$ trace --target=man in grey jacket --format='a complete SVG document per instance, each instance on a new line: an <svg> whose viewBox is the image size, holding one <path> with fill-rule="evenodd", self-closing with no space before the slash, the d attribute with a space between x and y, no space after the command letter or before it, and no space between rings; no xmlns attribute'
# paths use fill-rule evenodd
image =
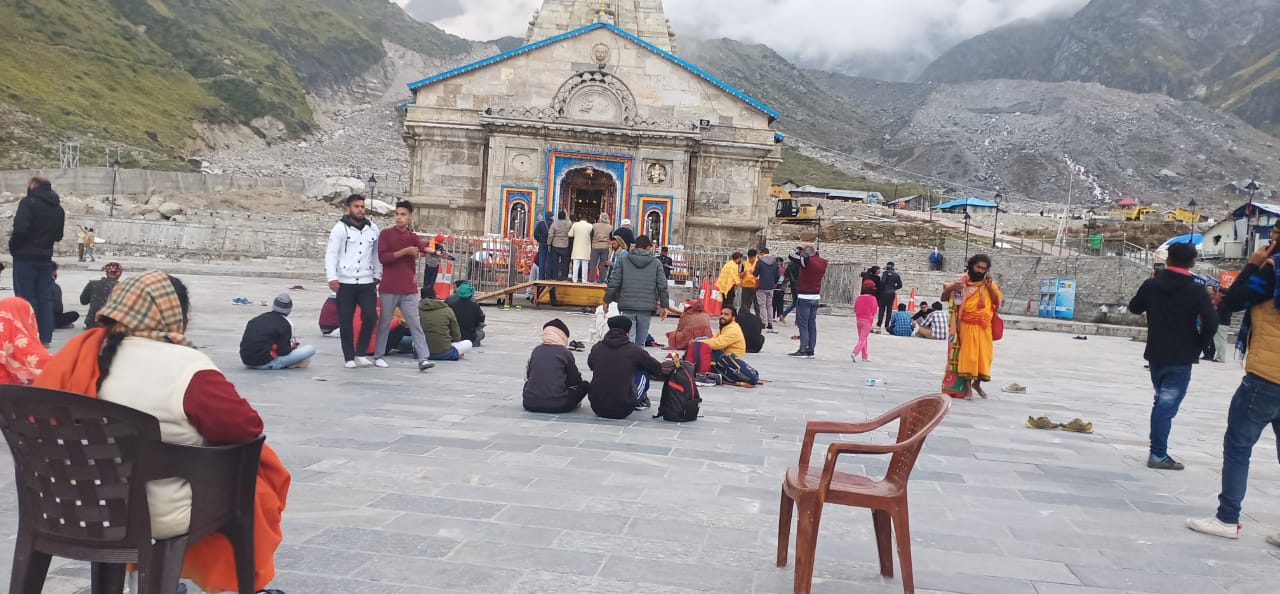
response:
<svg viewBox="0 0 1280 594"><path fill-rule="evenodd" d="M614 271L610 274L604 300L606 305L616 301L622 315L632 320L631 340L643 348L649 334L650 320L656 308L663 320L667 315L668 293L667 279L660 262L651 252L652 242L648 236L641 236L636 239L635 247L624 257L619 258Z"/></svg>
<svg viewBox="0 0 1280 594"><path fill-rule="evenodd" d="M572 226L565 211L561 210L558 214L557 221L551 225L548 234L548 242L551 248L551 258L549 258L552 262L550 278L557 280L566 280L568 276L571 252L570 247L571 243L570 232Z"/></svg>

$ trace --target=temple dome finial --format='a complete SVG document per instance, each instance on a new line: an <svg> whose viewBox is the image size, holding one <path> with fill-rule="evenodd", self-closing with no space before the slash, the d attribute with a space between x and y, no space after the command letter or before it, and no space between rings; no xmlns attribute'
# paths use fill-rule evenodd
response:
<svg viewBox="0 0 1280 594"><path fill-rule="evenodd" d="M525 43L531 43L598 22L611 23L667 51L673 51L674 45L661 0L544 0L541 8L535 14Z"/></svg>

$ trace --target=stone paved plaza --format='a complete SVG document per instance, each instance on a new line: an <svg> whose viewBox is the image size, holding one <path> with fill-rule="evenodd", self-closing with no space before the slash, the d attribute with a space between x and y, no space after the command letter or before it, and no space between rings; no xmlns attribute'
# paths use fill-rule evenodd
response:
<svg viewBox="0 0 1280 594"><path fill-rule="evenodd" d="M792 568L774 568L779 485L786 467L795 463L805 419L867 420L913 397L937 391L943 355L942 343L874 335L871 363L852 365L847 358L855 334L851 317L821 316L818 360L789 360L791 324L749 359L771 382L755 389L705 388L702 419L693 424L670 424L641 413L623 422L598 420L586 408L561 416L526 414L519 404L524 365L545 320L558 315L585 341L591 318L574 312L488 310L490 340L465 360L419 374L408 359L393 360L393 369L342 370L338 341L320 336L314 320L326 293L315 280L187 276L196 306L190 335L227 373L265 418L269 440L294 474L275 584L290 594L599 593L790 593ZM1139 344L1123 339L1012 331L998 346L992 400L959 403L927 443L910 485L916 583L920 591L984 594L1275 593L1280 550L1264 543L1264 534L1280 531L1280 475L1275 438L1268 433L1255 451L1242 539L1234 542L1191 533L1182 526L1186 516L1209 516L1216 506L1226 405L1242 373L1238 363L1200 365L1171 439L1171 452L1189 466L1181 474L1144 468L1150 392ZM879 578L870 514L866 510L827 507L819 540L815 593L891 593L902 591L899 580ZM243 323L266 308L230 304L236 295L265 300L297 281L311 290L293 292L298 334L321 350L310 370L253 373L240 367L236 351ZM17 517L11 466L6 455L0 469L0 568L7 576ZM87 591L87 567L77 563L58 563L44 592L66 594ZM1026 429L1026 416L1044 414L1061 423L1078 416L1095 424L1093 436ZM883 457L845 457L842 470L875 473L885 470ZM69 301L93 274L65 269L62 283ZM1027 395L998 394L998 387L1015 381L1028 387ZM654 325L656 337L675 327L671 321ZM886 386L866 387L869 377L884 379ZM893 438L887 430L869 437L882 442Z"/></svg>

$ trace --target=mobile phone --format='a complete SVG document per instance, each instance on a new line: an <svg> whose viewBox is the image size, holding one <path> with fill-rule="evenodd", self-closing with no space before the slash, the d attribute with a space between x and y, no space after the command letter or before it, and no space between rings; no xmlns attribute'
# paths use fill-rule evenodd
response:
<svg viewBox="0 0 1280 594"><path fill-rule="evenodd" d="M1153 268L1155 272L1158 272L1165 269L1167 264L1163 263L1154 263Z"/></svg>

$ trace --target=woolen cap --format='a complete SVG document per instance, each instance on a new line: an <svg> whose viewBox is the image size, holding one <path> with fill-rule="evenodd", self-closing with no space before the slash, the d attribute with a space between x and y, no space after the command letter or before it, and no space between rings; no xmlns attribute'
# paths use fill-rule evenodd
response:
<svg viewBox="0 0 1280 594"><path fill-rule="evenodd" d="M288 316L291 312L293 306L291 296L286 293L280 293L274 300L272 308L272 311Z"/></svg>
<svg viewBox="0 0 1280 594"><path fill-rule="evenodd" d="M544 324L543 328L552 327L558 328L563 331L566 336L570 335L569 329L565 323L560 320L561 319L556 318Z"/></svg>
<svg viewBox="0 0 1280 594"><path fill-rule="evenodd" d="M633 324L631 319L620 315L612 317L607 319L607 324L610 329L618 329L629 333Z"/></svg>

